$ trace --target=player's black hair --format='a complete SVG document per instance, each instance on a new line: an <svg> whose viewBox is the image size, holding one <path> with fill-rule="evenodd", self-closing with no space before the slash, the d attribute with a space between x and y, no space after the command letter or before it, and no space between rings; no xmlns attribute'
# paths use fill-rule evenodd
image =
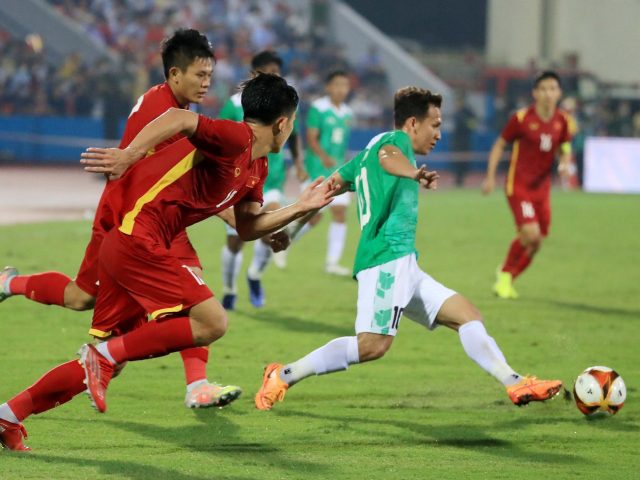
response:
<svg viewBox="0 0 640 480"><path fill-rule="evenodd" d="M557 82L559 87L561 87L561 80L559 75L554 71L553 71L547 70L549 71L544 71L537 75L534 81L534 83L533 87L536 88L538 87L539 83L547 79L555 79Z"/></svg>
<svg viewBox="0 0 640 480"><path fill-rule="evenodd" d="M348 73L344 70L343 70L337 69L339 70L333 70L329 72L325 79L325 84L329 84L334 78L339 77L343 77L347 78L349 77Z"/></svg>
<svg viewBox="0 0 640 480"><path fill-rule="evenodd" d="M251 63L251 68L255 71L261 68L274 63L277 64L281 69L283 65L283 61L281 57L274 51L269 50L265 50L257 54L252 58Z"/></svg>
<svg viewBox="0 0 640 480"><path fill-rule="evenodd" d="M426 117L430 106L440 108L442 103L442 96L425 89L412 86L401 88L395 93L394 100L394 123L396 128L401 128L408 118L415 117L421 120Z"/></svg>
<svg viewBox="0 0 640 480"><path fill-rule="evenodd" d="M172 67L176 67L185 72L189 66L198 58L211 58L215 63L215 58L212 46L205 35L194 29L179 29L170 37L163 41L161 53L165 78L169 78L169 72Z"/></svg>
<svg viewBox="0 0 640 480"><path fill-rule="evenodd" d="M277 75L261 73L242 84L241 102L244 113L244 120L258 122L264 125L269 125L282 116L291 117L298 107L299 98L295 88L288 84L285 79Z"/></svg>

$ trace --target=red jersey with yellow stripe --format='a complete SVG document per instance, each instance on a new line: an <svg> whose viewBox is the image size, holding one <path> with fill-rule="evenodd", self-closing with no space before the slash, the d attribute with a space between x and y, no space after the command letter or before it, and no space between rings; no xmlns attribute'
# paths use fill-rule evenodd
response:
<svg viewBox="0 0 640 480"><path fill-rule="evenodd" d="M191 139L183 139L139 161L131 167L121 179L114 181L109 196L113 196L121 206L116 215L119 230L124 234L147 238L168 248L174 237L188 226L203 220L241 201L263 202L262 189L268 170L266 156L251 161L253 134L247 123L211 119L200 115L197 129Z"/></svg>
<svg viewBox="0 0 640 480"><path fill-rule="evenodd" d="M520 110L511 116L501 135L506 142L513 143L511 158L506 187L507 196L517 195L524 192L529 196L544 196L549 194L554 159L560 145L571 140L570 116L557 108L551 118L545 122L538 116L533 105L525 109Z"/></svg>

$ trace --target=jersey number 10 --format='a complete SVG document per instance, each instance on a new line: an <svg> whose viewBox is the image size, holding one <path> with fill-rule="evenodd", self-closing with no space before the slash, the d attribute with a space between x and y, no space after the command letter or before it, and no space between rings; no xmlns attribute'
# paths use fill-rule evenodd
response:
<svg viewBox="0 0 640 480"><path fill-rule="evenodd" d="M356 177L356 190L358 205L359 221L361 230L363 230L365 226L369 221L371 217L370 204L370 196L367 175L367 171L365 167L362 167L360 171L360 175Z"/></svg>

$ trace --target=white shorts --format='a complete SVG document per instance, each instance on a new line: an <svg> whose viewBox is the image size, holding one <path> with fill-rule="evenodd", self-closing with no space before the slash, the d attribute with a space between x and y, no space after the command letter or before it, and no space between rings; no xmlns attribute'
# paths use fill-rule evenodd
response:
<svg viewBox="0 0 640 480"><path fill-rule="evenodd" d="M338 196L334 197L332 203L324 207L319 211L323 211L327 208L331 208L331 206L342 206L346 207L350 205L351 202L352 192L346 192ZM309 180L307 180L301 184L300 191L302 192L312 182Z"/></svg>
<svg viewBox="0 0 640 480"><path fill-rule="evenodd" d="M227 236L239 236L236 230L232 227L229 224L225 223L225 229Z"/></svg>
<svg viewBox="0 0 640 480"><path fill-rule="evenodd" d="M272 189L267 191L263 195L263 205L276 204L283 206L285 205L285 197L283 192L277 189Z"/></svg>
<svg viewBox="0 0 640 480"><path fill-rule="evenodd" d="M359 285L358 290L357 313L355 329L357 333L372 333L395 336L397 332L402 315L432 330L438 325L435 320L440 309L445 301L456 293L438 282L418 267L414 253L378 266L361 271L356 275Z"/></svg>

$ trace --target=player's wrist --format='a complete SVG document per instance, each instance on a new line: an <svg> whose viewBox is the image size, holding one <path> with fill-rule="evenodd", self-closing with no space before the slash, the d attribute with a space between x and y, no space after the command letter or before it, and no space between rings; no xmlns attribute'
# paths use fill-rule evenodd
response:
<svg viewBox="0 0 640 480"><path fill-rule="evenodd" d="M129 145L124 151L126 155L129 165L133 164L139 160L144 156L144 152L140 148L133 146Z"/></svg>

